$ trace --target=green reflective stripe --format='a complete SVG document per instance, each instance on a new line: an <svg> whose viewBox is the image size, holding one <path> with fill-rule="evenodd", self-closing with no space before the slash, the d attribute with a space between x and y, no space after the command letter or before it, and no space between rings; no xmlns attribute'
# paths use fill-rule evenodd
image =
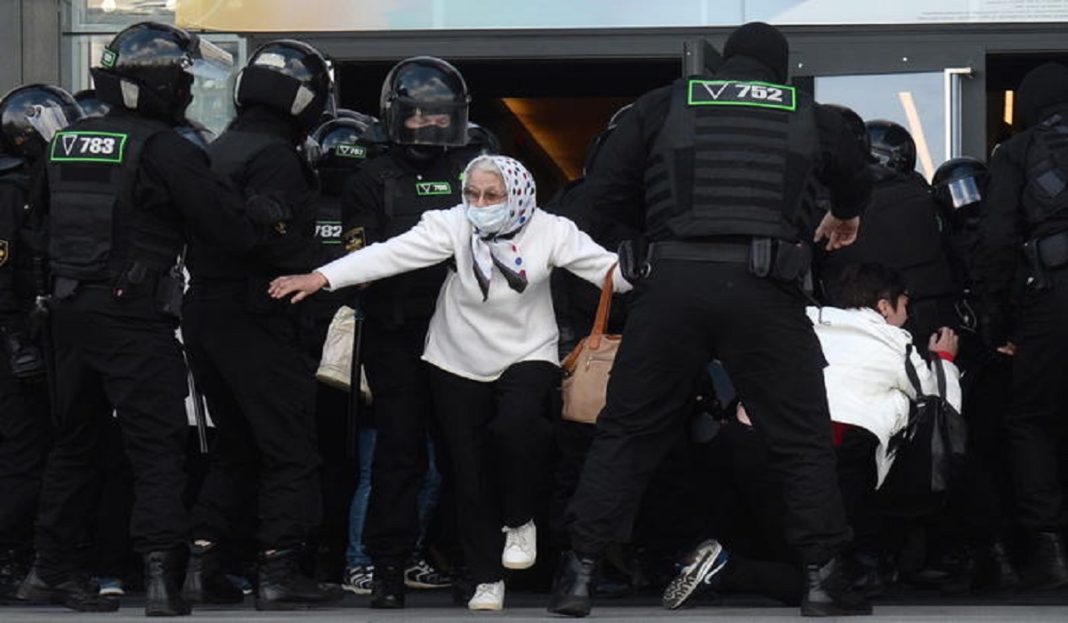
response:
<svg viewBox="0 0 1068 623"><path fill-rule="evenodd" d="M692 106L739 106L765 108L790 111L795 111L797 107L797 89L793 86L757 81L714 80L692 79L688 82L687 97L687 105Z"/></svg>
<svg viewBox="0 0 1068 623"><path fill-rule="evenodd" d="M341 157L357 159L365 159L367 155L367 149L361 145L339 144L335 148L335 155Z"/></svg>
<svg viewBox="0 0 1068 623"><path fill-rule="evenodd" d="M123 162L128 135L123 133L86 131L59 131L52 140L49 158L53 162L87 162L96 163L119 164Z"/></svg>
<svg viewBox="0 0 1068 623"><path fill-rule="evenodd" d="M418 196L448 195L452 193L452 187L450 183L446 181L436 181L432 182L416 182L416 191Z"/></svg>

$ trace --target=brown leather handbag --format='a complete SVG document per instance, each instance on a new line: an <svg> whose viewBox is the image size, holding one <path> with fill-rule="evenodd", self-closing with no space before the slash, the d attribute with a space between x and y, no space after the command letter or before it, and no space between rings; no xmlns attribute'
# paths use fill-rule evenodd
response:
<svg viewBox="0 0 1068 623"><path fill-rule="evenodd" d="M622 336L614 334L605 334L613 292L612 275L617 266L613 265L607 272L604 281L594 323L589 335L582 340L561 364L564 374L562 385L563 403L562 419L570 421L584 423L595 423L606 402L606 392L609 377Z"/></svg>

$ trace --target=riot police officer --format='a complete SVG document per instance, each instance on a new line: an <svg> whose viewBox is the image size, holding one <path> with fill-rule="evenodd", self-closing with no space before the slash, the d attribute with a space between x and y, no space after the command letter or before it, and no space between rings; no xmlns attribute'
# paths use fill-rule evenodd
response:
<svg viewBox="0 0 1068 623"><path fill-rule="evenodd" d="M364 334L364 359L375 406L377 436L372 469L372 485L363 542L375 565L371 607L380 608L404 607L405 575L420 533L418 495L428 471L427 437L432 408L427 370L421 359L428 325L447 269L444 264L373 283L361 296L366 314ZM381 86L380 115L391 145L389 153L365 164L349 184L343 201L344 245L349 250L405 232L418 222L424 211L452 207L462 202L460 176L467 163L479 153L477 148L466 147L469 95L462 74L446 61L431 57L413 57L395 64Z"/></svg>
<svg viewBox="0 0 1068 623"><path fill-rule="evenodd" d="M1065 410L1068 406L1064 361L1068 358L1068 336L1064 319L1068 313L1068 137L1068 66L1048 62L1027 73L1016 92L1021 132L999 145L989 161L990 179L974 263L975 284L981 300L980 321L989 345L1013 356L1011 406L1005 416L1006 446L1017 502L1017 521L1028 531L1030 551L1020 575L1024 585L1038 589L1068 585L1068 567L1062 534L1066 521L1065 496L1060 474L1059 445L1063 438ZM1026 273L1026 282L1016 276Z"/></svg>
<svg viewBox="0 0 1068 623"><path fill-rule="evenodd" d="M319 191L315 197L315 234L322 251L320 265L344 255L345 251L341 241L342 223L342 194L346 183L364 163L386 152L387 142L378 120L369 115L349 110L339 110L336 116L317 127L310 136L308 158L318 175ZM323 461L322 473L324 518L318 549L319 577L338 575L338 566L348 541L353 488L360 467L351 460L354 446L363 448L350 437L358 426L362 428L367 422L359 410L349 412L349 394L320 382L317 386L316 409L319 446ZM302 310L306 350L315 362L320 360L330 324L341 305L352 303L350 292L324 293L312 298ZM350 418L340 417L348 411ZM360 435L369 434L361 430Z"/></svg>
<svg viewBox="0 0 1068 623"><path fill-rule="evenodd" d="M193 511L193 546L184 591L191 601L222 602L241 600L224 576L221 545L237 534L243 509L255 494L259 517L256 538L260 549L256 609L289 609L340 599L340 588L312 581L300 568L303 546L321 520L321 490L318 478L319 458L316 438L314 368L300 340L299 317L267 299L267 283L278 274L309 269L321 260L321 249L314 237L314 173L298 149L325 111L333 108L333 87L326 61L316 49L299 41L281 40L267 43L254 52L236 80L234 95L239 114L208 149L213 168L246 198L276 197L286 210L276 217L272 234L255 255L236 263L225 257L225 247L194 239L188 258L193 277L186 299L183 329L194 376L207 401L217 430L210 470Z"/></svg>
<svg viewBox="0 0 1068 623"><path fill-rule="evenodd" d="M865 222L856 242L848 248L828 254L821 264L821 280L826 284L832 283L843 268L853 263L876 262L901 271L909 296L909 328L919 348L925 348L930 335L943 326L956 327L960 324L954 309L963 289L954 275L940 209L931 197L928 183L915 171L916 151L914 141L905 128L891 121L873 120L866 123L874 164L875 185L870 202L865 212Z"/></svg>
<svg viewBox="0 0 1068 623"><path fill-rule="evenodd" d="M114 410L121 426L124 445L135 474L131 530L135 550L144 554L148 615L188 615L190 608L179 595L188 531L187 514L180 497L184 483L186 369L176 336L182 289L180 257L187 238L222 239L237 253L248 252L258 241L257 229L245 218L243 205L210 173L205 153L175 133L192 98L193 74L226 77L230 56L201 38L169 25L141 22L122 31L104 48L99 67L91 69L99 97L113 108L103 117L82 120L55 134L48 148L43 195L31 199L34 224L47 225L47 248L52 281L51 324L55 363L57 436L45 473L36 528L37 563L18 591L20 599L58 603L80 610L114 610L118 601L102 598L82 577L76 550L85 516L95 499L93 460L102 425Z"/></svg>
<svg viewBox="0 0 1068 623"><path fill-rule="evenodd" d="M43 267L29 240L25 240L23 226L29 214L28 200L31 172L41 165L48 142L55 132L81 117L81 111L68 92L56 87L43 85L30 85L14 89L0 100L0 488L4 493L4 504L0 506L0 600L10 599L28 570L32 552L32 528L51 431L42 339L45 319L35 304L36 297L43 294Z"/></svg>
<svg viewBox="0 0 1068 623"><path fill-rule="evenodd" d="M837 554L850 540L837 483L820 347L805 314L800 284L811 252L796 223L809 177L818 176L832 192L832 208L816 231L832 248L852 243L871 184L861 146L837 113L819 108L808 95L787 84L788 43L777 29L761 22L740 26L726 41L723 64L713 76L691 76L642 96L603 144L600 164L589 179L593 204L607 213L624 211L644 217L644 233L652 243L645 261L623 269L637 283L594 440L569 511L572 550L561 559L548 610L576 617L589 613L591 576L606 545L628 539L642 492L652 472L683 431L697 379L713 354L723 361L784 482L787 538L805 565L807 588L801 611L809 615L863 614L872 611L861 596L844 590Z"/></svg>
<svg viewBox="0 0 1068 623"><path fill-rule="evenodd" d="M951 497L949 511L954 514L953 529L955 536L964 538L964 563L955 584L962 590L987 588L1004 589L1016 586L1020 582L1005 545L1010 528L1008 472L1004 448L1004 418L1011 390L1011 357L997 352L984 343L978 332L979 301L975 295L972 268L979 241L979 223L983 212L989 179L988 167L982 162L972 157L955 157L939 166L932 177L931 194L941 208L943 221L946 225L951 260L957 281L963 286L963 295L957 306L962 347L955 363L968 373L962 377L963 411L968 417L968 451L965 461L965 476L959 480L960 496Z"/></svg>

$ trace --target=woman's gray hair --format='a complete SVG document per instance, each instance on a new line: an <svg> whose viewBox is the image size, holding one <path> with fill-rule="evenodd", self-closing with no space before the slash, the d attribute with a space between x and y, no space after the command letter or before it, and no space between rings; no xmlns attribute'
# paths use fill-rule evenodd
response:
<svg viewBox="0 0 1068 623"><path fill-rule="evenodd" d="M465 176L476 171L491 173L497 176L507 185L507 181L504 176L503 173L491 157L487 155L483 155L477 157L469 163L466 169Z"/></svg>

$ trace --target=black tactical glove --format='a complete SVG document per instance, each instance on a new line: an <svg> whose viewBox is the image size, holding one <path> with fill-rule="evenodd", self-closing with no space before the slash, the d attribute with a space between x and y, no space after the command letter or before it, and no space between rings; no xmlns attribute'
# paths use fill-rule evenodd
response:
<svg viewBox="0 0 1068 623"><path fill-rule="evenodd" d="M621 242L617 250L619 270L624 279L631 284L636 284L638 280L648 276L651 269L646 257L647 249L644 240L628 240Z"/></svg>
<svg viewBox="0 0 1068 623"><path fill-rule="evenodd" d="M45 372L45 364L41 351L24 333L3 331L5 348L8 355L9 366L13 376L18 379L30 379L40 377Z"/></svg>

